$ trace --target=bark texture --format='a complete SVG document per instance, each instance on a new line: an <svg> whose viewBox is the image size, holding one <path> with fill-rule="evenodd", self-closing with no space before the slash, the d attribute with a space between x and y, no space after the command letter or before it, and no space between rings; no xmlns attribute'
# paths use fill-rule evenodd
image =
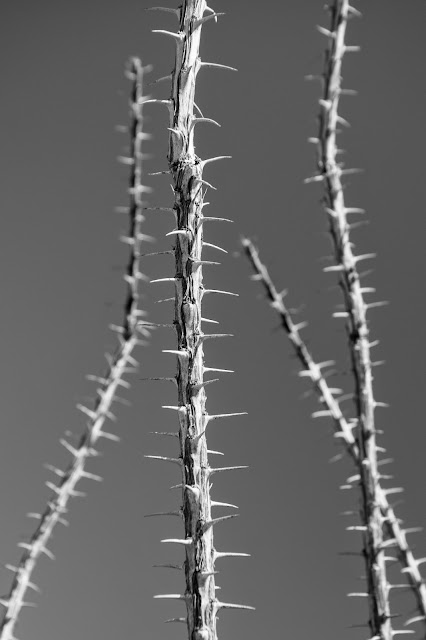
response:
<svg viewBox="0 0 426 640"><path fill-rule="evenodd" d="M205 289L203 282L203 264L210 264L202 259L203 237L203 200L208 184L202 178L204 164L212 160L202 161L194 152L194 127L201 122L218 124L208 118L196 115L194 99L196 76L202 65L199 54L201 29L204 23L218 17L207 6L205 0L185 0L178 11L179 29L177 33L158 31L173 38L176 45L176 58L172 78L171 100L165 102L169 109L170 118L168 159L175 199L173 207L176 219L176 227L169 235L174 235L175 277L159 280L173 280L175 285L175 306L174 325L177 335L177 349L169 351L177 355L177 372L178 404L175 408L178 414L180 453L179 462L182 472L182 502L181 511L184 523L184 539L166 541L184 545L185 594L168 594L156 597L182 599L186 605L186 618L174 621L186 621L189 640L215 640L217 636L216 627L216 613L222 607L249 608L220 602L215 596L215 559L228 555L245 555L216 552L213 542L213 528L215 524L234 516L212 517L211 510L213 505L222 505L210 499L210 481L212 474L233 468L213 468L209 465L206 432L209 421L219 416L209 416L207 412L204 373L215 370L204 365L203 345L206 339L223 337L223 334L204 334L202 327L202 298L208 293L228 293Z"/></svg>
<svg viewBox="0 0 426 640"><path fill-rule="evenodd" d="M345 417L340 406L343 397L336 398L322 370L332 366L336 363L332 360L316 363L299 331L306 323L294 323L291 314L285 304L283 295L278 292L257 250L249 239L244 238L242 242L246 255L254 271L254 278L261 283L272 306L279 316L283 328L287 334L302 367L299 375L311 380L322 408L312 414L312 418L329 417L334 421L335 435L342 444L358 471L361 463L360 451L353 433L353 423ZM420 563L425 562L424 558L417 560L414 556L405 535L417 529L405 529L402 520L398 518L388 500L388 495L393 493L392 489L387 490L378 485L376 494L386 531L386 539L383 544L388 560L392 561L391 550L395 549L401 568L401 572L406 576L417 603L418 612L405 621L405 626L409 626L417 622L426 622L426 587L419 569ZM352 485L359 480L359 474L349 476L346 486ZM378 461L379 467L390 460L383 459ZM393 635L397 634L398 630L393 629ZM408 629L402 631L408 634ZM389 585L394 588L398 585Z"/></svg>

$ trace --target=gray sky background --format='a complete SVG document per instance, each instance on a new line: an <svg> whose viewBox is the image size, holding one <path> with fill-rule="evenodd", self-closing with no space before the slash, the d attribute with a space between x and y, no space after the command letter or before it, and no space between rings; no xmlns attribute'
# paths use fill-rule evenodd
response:
<svg viewBox="0 0 426 640"><path fill-rule="evenodd" d="M317 400L302 397L308 386L297 377L298 365L238 250L241 233L253 236L279 288L289 287L289 302L310 325L304 332L317 360L338 359L341 371L349 372L343 321L330 319L339 298L334 276L320 271L330 246L320 205L321 187L302 183L315 169L314 149L305 141L317 131L319 86L305 81L303 76L321 71L325 39L315 31L315 24L329 25L322 0L213 3L227 15L203 28L202 59L236 66L240 73L206 69L200 74L196 100L205 115L221 122L222 129L200 125L195 139L199 156L233 155L233 159L209 166L205 175L219 190L209 194L209 214L233 218L236 224L208 226L206 239L229 249L222 266L205 270L206 283L240 293L240 298L206 299L204 315L218 319L222 331L237 334L233 340L206 346L207 364L237 371L207 391L209 412L249 411L249 416L211 425L208 446L224 451L223 465L250 464L251 470L215 479L213 496L240 505L240 517L215 531L218 549L250 552L253 558L221 560L219 580L222 599L257 606L256 612L222 612L218 628L220 639L274 637L365 640L369 630L346 628L367 621L365 602L349 600L344 593L361 590L362 561L338 553L359 547L357 534L345 532L346 520L337 514L356 505L355 493L338 490L353 469L347 459L331 466L327 461L339 451L329 423L309 419ZM24 513L43 509L49 495L43 463L65 465L68 457L58 441L68 429L79 435L85 422L74 406L94 393L84 375L104 371L104 353L116 345L107 324L122 321L123 269L128 253L117 237L127 228L127 220L113 212L116 205L126 204L127 169L115 163L128 141L114 126L127 123L128 82L123 75L124 62L133 54L154 65L152 79L168 74L173 66L173 43L150 29L175 29L173 15L143 11L149 0L4 1L0 29L2 91L0 138L0 222L2 445L0 451L0 562L15 564L18 559L17 541L26 540L35 524ZM392 405L377 416L398 484L407 490L397 512L409 526L425 525L424 320L425 155L424 1L376 0L357 4L365 16L349 23L347 43L362 45L362 52L344 58L344 86L359 90L359 96L343 98L341 112L353 126L342 134L348 167L362 167L365 172L347 179L348 204L367 208L370 225L353 232L360 253L378 251L369 283L390 306L370 312L372 337L381 339L376 358L387 362L376 370L376 398ZM22 640L112 640L118 637L170 640L185 637L185 629L161 621L183 613L181 604L152 600L153 594L179 592L184 584L180 574L152 568L152 564L181 558L181 552L159 542L161 538L179 536L182 524L171 519L144 519L143 514L178 505L178 495L167 488L180 480L175 470L143 458L144 454L174 454L173 445L147 433L175 427L175 417L159 408L174 401L175 389L165 383L143 382L142 377L174 374L175 362L160 350L174 347L174 333L159 329L148 348L139 349L140 369L127 396L133 407L119 407L116 430L122 437L121 444L102 442L104 454L91 468L105 477L103 484L87 484L88 497L71 503L70 527L58 529L50 546L58 559L41 561L34 578L44 594L34 596L39 608L24 611L16 635ZM166 169L167 114L160 106L146 106L146 130L154 135L144 148L153 158L145 163L146 172ZM168 322L173 308L153 302L173 294L170 284L145 285L143 303L153 321ZM148 214L145 232L156 237L158 250L170 248L171 219ZM167 176L146 177L152 205L170 206L172 201ZM143 269L152 279L172 275L172 259L163 255L146 262ZM414 600L400 594L393 599L393 612L409 612ZM416 556L426 556L425 536L413 536ZM0 593L8 592L10 573L0 570ZM168 85L147 88L155 96L168 98ZM222 259L212 250L206 249L206 259ZM338 380L351 390L349 375Z"/></svg>

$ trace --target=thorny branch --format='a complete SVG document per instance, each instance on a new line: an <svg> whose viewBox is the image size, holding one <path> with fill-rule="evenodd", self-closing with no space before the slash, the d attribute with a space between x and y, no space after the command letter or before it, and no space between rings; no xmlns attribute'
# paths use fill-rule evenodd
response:
<svg viewBox="0 0 426 640"><path fill-rule="evenodd" d="M130 185L130 205L128 211L130 222L129 236L123 239L131 248L125 279L127 283L127 292L123 325L119 327L111 327L117 332L119 344L115 354L109 357L109 367L104 377L87 376L100 385L93 410L78 404L79 409L88 416L85 432L75 447L64 439L60 441L73 457L65 471L49 465L49 469L59 478L58 484L46 482L52 493L43 514L27 514L38 519L37 527L29 541L18 544L24 551L17 567L6 565L14 574L10 592L0 600L5 609L0 624L0 640L14 640L14 631L22 608L33 604L23 601L28 588L38 591L38 587L31 581L33 572L41 555L55 558L47 546L57 523L68 524L64 518L70 498L85 495L75 488L81 479L102 480L100 476L88 472L85 467L91 458L98 455L95 446L102 437L118 442L119 437L103 430L105 420L116 418L111 411L113 402L119 400L117 393L119 387L129 388L130 384L124 380L126 374L134 371L138 364L132 355L136 346L143 343L138 335L149 336L148 329L137 326L143 312L138 307L138 282L143 277L139 270L140 245L144 238L140 229L144 218L142 214L142 194L149 189L141 184L142 166L142 141L149 136L142 131L142 104L144 100L142 93L143 72L149 70L136 58L130 61L128 75L132 82L130 110L131 114L131 148L130 157L122 160L131 166Z"/></svg>
<svg viewBox="0 0 426 640"><path fill-rule="evenodd" d="M235 516L211 517L212 506L233 506L211 500L210 493L211 476L215 473L242 467L212 468L209 463L206 436L207 426L211 420L227 415L209 416L206 410L205 386L212 381L204 379L204 373L216 370L204 365L203 345L206 339L221 338L224 334L204 334L202 327L202 298L209 293L229 293L205 288L203 282L203 266L210 264L202 259L203 237L203 227L206 219L203 215L205 185L210 186L203 178L203 167L215 158L202 161L194 153L194 127L201 122L216 124L213 120L195 115L194 93L197 74L203 65L199 57L200 36L203 23L218 17L202 0L184 0L178 12L179 28L177 33L158 31L172 38L176 46L175 66L172 75L171 100L151 100L166 104L170 114L168 162L175 197L173 209L176 219L176 228L167 235L175 237L175 277L161 278L155 282L173 281L175 288L175 311L174 324L177 334L177 348L167 351L177 356L177 371L178 403L176 407L167 407L176 410L179 421L180 456L177 460L154 455L149 457L180 464L182 476L182 504L180 511L183 518L185 534L183 539L171 539L163 541L182 545L185 551L185 592L181 594L166 594L155 597L183 600L186 606L186 618L175 618L172 622L186 622L189 640L217 640L216 623L217 612L223 608L252 608L246 606L219 602L215 592L215 561L221 557L244 554L221 553L215 550L213 542L213 525Z"/></svg>
<svg viewBox="0 0 426 640"><path fill-rule="evenodd" d="M245 253L255 273L254 279L260 281L272 306L278 314L282 325L291 343L302 366L302 370L299 375L311 380L323 410L314 412L313 417L329 417L333 420L335 429L335 437L340 440L358 471L362 461L358 444L353 434L354 424L345 417L339 405L339 400L335 398L322 370L334 364L334 360L316 363L300 334L299 330L305 323L295 324L285 304L283 295L278 292L271 279L266 267L261 261L257 250L249 239L245 238L242 241ZM417 602L418 614L405 622L406 626L418 621L426 622L426 587L419 569L420 561L415 559L406 539L406 533L388 500L387 495L392 493L392 489L384 489L378 484L376 497L387 532L387 538L383 545L383 549L395 547L402 569L402 573L406 575Z"/></svg>

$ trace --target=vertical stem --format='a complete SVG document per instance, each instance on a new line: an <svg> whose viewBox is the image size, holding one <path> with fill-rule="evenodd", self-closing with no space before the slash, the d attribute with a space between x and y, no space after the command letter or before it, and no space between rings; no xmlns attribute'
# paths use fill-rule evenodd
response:
<svg viewBox="0 0 426 640"><path fill-rule="evenodd" d="M354 256L349 236L349 227L347 215L350 211L345 205L341 176L345 173L335 159L338 151L336 142L337 126L343 120L338 114L339 99L342 92L341 83L341 70L343 55L352 48L345 46L345 38L348 16L352 9L347 0L335 0L331 6L331 26L329 32L323 31L329 40L324 73L324 93L321 101L319 137L319 170L325 189L324 200L330 223L330 230L335 250L336 268L341 274L340 283L344 296L352 362L356 391L356 405L358 421L358 445L360 453L361 501L361 519L365 527L364 546L370 614L369 622L372 636L385 640L392 640L392 630L390 618L389 593L383 547L383 518L380 510L378 492L380 488L377 460L377 449L374 410L376 405L373 394L369 334L366 316L367 309L356 264L362 258Z"/></svg>
<svg viewBox="0 0 426 640"><path fill-rule="evenodd" d="M213 501L210 497L210 476L214 473L239 469L247 467L233 467L211 468L208 461L208 452L205 431L210 420L235 416L242 413L207 415L205 385L215 380L203 380L206 371L228 371L204 366L203 342L206 338L224 338L226 334L204 334L201 327L202 319L201 307L203 296L208 293L230 293L203 287L203 264L218 264L202 261L203 233L203 221L227 220L223 218L203 218L203 185L211 186L202 179L203 166L208 163L228 156L221 156L202 161L194 154L194 126L201 121L216 124L212 119L196 116L194 98L196 76L201 66L223 66L212 63L202 63L199 57L201 27L204 23L222 14L213 13L204 0L184 0L178 12L179 32L157 31L175 39L176 47L175 67L172 73L172 91L170 100L150 100L168 105L170 117L168 161L175 197L173 209L176 217L176 229L168 235L175 235L175 277L160 280L175 280L175 309L174 324L177 336L177 366L178 407L170 407L178 410L180 454L179 460L157 456L148 456L180 463L182 471L182 513L184 521L185 539L168 541L184 545L186 555L184 565L186 589L184 595L168 594L155 597L185 600L187 612L186 620L189 640L216 640L216 614L219 609L254 609L250 606L220 602L215 595L215 559L248 554L216 551L213 545L213 525L235 516L211 517L211 506L235 507L231 504Z"/></svg>
<svg viewBox="0 0 426 640"><path fill-rule="evenodd" d="M175 325L177 333L178 365L177 377L179 416L179 435L182 463L182 498L186 546L185 574L186 584L185 599L187 610L188 636L190 640L215 640L216 634L213 528L209 525L211 518L209 470L205 432L207 421L205 406L206 396L203 384L204 359L201 320L201 304L204 289L201 259L203 231L202 218L203 197L202 164L195 154L193 138L196 121L194 110L195 81L200 62L199 55L201 20L206 9L206 0L184 0L180 14L180 27L177 41L175 70L172 75L172 112L170 128L168 159L174 187L177 228L175 249Z"/></svg>

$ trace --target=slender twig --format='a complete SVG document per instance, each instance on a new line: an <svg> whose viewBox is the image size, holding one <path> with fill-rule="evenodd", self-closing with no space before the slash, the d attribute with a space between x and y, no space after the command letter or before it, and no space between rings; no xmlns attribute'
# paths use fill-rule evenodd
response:
<svg viewBox="0 0 426 640"><path fill-rule="evenodd" d="M176 459L156 458L179 464L182 472L182 512L184 523L184 538L164 541L183 545L186 557L184 565L186 587L183 595L170 594L156 597L183 600L186 605L188 636L190 640L216 640L216 613L222 608L251 608L220 602L215 596L215 560L226 555L216 551L213 544L213 525L235 516L212 518L211 507L220 504L210 499L210 483L212 474L242 467L211 468L209 464L206 431L208 423L215 418L228 416L208 416L206 409L206 398L204 373L214 369L204 366L203 344L206 339L223 337L223 334L203 334L201 307L203 296L208 293L229 293L203 287L203 265L210 263L202 260L203 234L203 200L206 188L211 186L203 178L203 169L209 160L201 161L194 153L194 127L201 122L217 124L212 119L194 115L194 97L196 76L202 65L199 56L200 33L203 23L218 16L207 7L205 0L184 0L179 13L179 29L177 33L158 31L174 39L176 47L175 67L172 74L172 91L170 101L158 101L166 104L170 113L168 161L175 197L176 228L170 233L175 239L175 275L158 281L173 281L175 286L175 311L174 324L177 334L177 348L167 352L177 355L177 372L178 402L176 407L166 407L177 411L179 422L180 457Z"/></svg>
<svg viewBox="0 0 426 640"><path fill-rule="evenodd" d="M64 439L60 442L71 454L71 462L65 470L49 467L60 479L58 484L46 482L52 493L43 514L27 514L38 519L37 527L28 542L17 544L25 550L17 567L7 566L14 574L10 592L0 600L5 609L0 625L0 640L13 640L15 627L22 608L32 604L23 601L28 588L38 589L31 581L32 575L40 556L44 554L53 559L53 555L47 546L57 523L68 524L64 518L70 498L85 494L76 490L76 486L81 479L103 480L100 476L87 472L86 466L90 459L98 454L95 447L101 437L117 441L119 437L103 430L104 422L115 417L111 411L112 403L120 399L117 394L118 387L129 388L129 383L124 380L125 374L135 370L137 362L132 355L136 346L143 343L138 335L149 336L148 329L137 327L142 312L138 307L138 282L141 277L139 270L140 243L143 239L140 232L142 217L142 193L147 189L141 184L142 140L147 135L142 132L142 81L145 68L138 59L131 59L128 74L132 81L131 105L131 153L126 162L132 166L130 181L130 232L127 240L130 247L130 255L125 278L127 282L127 294L125 302L125 317L121 327L111 327L118 333L119 345L115 354L109 357L109 366L104 377L87 376L101 385L93 410L78 404L79 409L89 417L85 432L75 447Z"/></svg>
<svg viewBox="0 0 426 640"><path fill-rule="evenodd" d="M302 366L301 377L305 377L310 379L318 395L319 402L324 407L323 411L313 413L314 417L328 416L334 421L335 435L341 442L355 465L358 471L362 460L357 442L353 434L354 424L345 417L340 408L338 399L334 397L333 392L321 370L333 365L334 361L327 361L320 363L316 363L300 334L299 325L295 324L284 302L284 296L278 292L271 279L266 267L261 261L257 250L249 239L244 238L242 242L246 254L255 273L254 278L260 281L272 306L279 315L282 326L295 350L297 356ZM418 567L420 562L415 559L406 539L406 535L401 520L397 518L393 509L388 501L386 489L378 485L377 490L377 498L382 517L386 525L387 535L386 548L391 544L395 549L402 567L402 571L407 577L417 602L418 614L406 622L405 625L421 620L426 621L426 586Z"/></svg>
<svg viewBox="0 0 426 640"><path fill-rule="evenodd" d="M320 105L318 144L318 179L324 184L324 208L328 214L336 264L326 270L338 272L346 310L334 315L347 318L350 352L355 385L355 400L357 416L356 434L362 462L360 466L361 518L364 527L363 538L369 609L369 624L372 636L385 640L391 640L393 635L389 601L389 586L386 575L386 561L383 546L383 528L384 524L377 497L380 476L377 461L377 448L374 412L376 405L373 393L369 330L366 317L368 306L365 302L357 265L362 260L373 256L370 254L355 257L349 235L348 214L352 211L345 206L342 179L343 175L354 170L343 169L336 159L338 152L336 140L338 124L345 122L338 112L340 96L342 92L341 79L342 60L346 52L359 48L345 45L346 26L352 10L348 0L335 0L330 7L331 24L329 29L319 28L328 40L323 77L324 89Z"/></svg>

